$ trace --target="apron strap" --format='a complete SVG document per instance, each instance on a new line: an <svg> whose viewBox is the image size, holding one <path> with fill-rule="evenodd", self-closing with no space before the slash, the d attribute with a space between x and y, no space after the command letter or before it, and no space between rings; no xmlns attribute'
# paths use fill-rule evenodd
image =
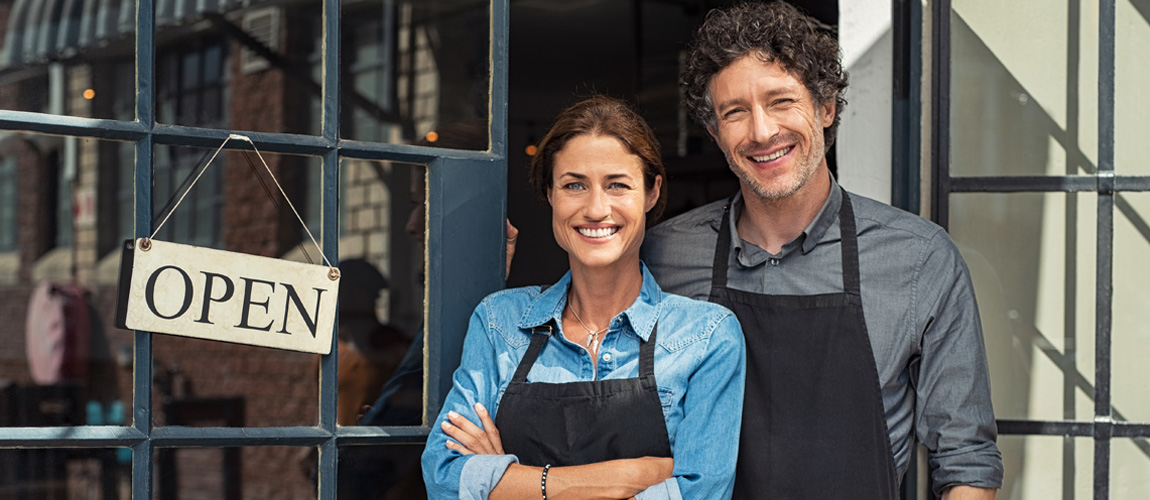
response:
<svg viewBox="0 0 1150 500"><path fill-rule="evenodd" d="M730 232L730 211L735 197L733 194L724 206L717 240L713 258L712 275L712 297L714 296L713 291L717 288L725 288L727 283L728 260L731 241Z"/></svg>
<svg viewBox="0 0 1150 500"><path fill-rule="evenodd" d="M841 186L842 196L842 203L839 213L843 278L844 291L850 295L861 296L861 289L859 273L858 250L856 224L852 205L848 194Z"/></svg>
<svg viewBox="0 0 1150 500"><path fill-rule="evenodd" d="M657 323L653 327L651 334L646 342L641 341L639 358L638 377L645 378L649 376L653 379L654 375L654 350L656 343Z"/></svg>
<svg viewBox="0 0 1150 500"><path fill-rule="evenodd" d="M532 337L531 342L513 377L512 382L525 383L527 376L543 347L552 335L553 325L554 321L532 328Z"/></svg>

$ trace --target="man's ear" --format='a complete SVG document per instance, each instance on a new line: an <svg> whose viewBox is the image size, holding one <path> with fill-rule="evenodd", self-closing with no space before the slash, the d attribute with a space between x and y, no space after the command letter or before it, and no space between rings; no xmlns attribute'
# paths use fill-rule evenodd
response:
<svg viewBox="0 0 1150 500"><path fill-rule="evenodd" d="M708 125L706 129L709 134L716 143L719 143L719 139L718 134L712 127Z"/></svg>
<svg viewBox="0 0 1150 500"><path fill-rule="evenodd" d="M836 99L827 99L822 103L820 105L820 119L823 128L829 127L833 124L836 113Z"/></svg>

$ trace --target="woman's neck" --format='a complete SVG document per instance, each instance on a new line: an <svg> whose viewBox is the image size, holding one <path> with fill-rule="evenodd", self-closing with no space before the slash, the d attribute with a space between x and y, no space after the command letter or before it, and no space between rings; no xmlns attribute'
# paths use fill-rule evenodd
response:
<svg viewBox="0 0 1150 500"><path fill-rule="evenodd" d="M568 308L573 308L586 327L595 330L606 328L613 317L632 305L641 292L643 280L641 268L636 257L631 264L624 266L612 266L605 268L590 268L572 265L571 284L568 294Z"/></svg>

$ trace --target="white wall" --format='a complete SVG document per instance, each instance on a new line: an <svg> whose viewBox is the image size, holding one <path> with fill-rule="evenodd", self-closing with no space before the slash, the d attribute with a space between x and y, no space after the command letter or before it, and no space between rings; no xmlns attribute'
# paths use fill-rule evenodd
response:
<svg viewBox="0 0 1150 500"><path fill-rule="evenodd" d="M837 158L840 183L853 192L889 203L891 199L893 75L892 60L893 43L891 13L892 5L890 0L840 0L839 5L840 11L839 34L844 66L849 73L850 81L846 96L848 103L843 114L837 140Z"/></svg>

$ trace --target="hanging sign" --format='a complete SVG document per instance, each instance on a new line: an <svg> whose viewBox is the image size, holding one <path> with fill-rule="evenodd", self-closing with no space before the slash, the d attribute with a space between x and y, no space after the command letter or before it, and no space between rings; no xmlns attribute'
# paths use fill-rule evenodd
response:
<svg viewBox="0 0 1150 500"><path fill-rule="evenodd" d="M116 326L129 329L322 354L330 354L338 294L340 273L333 265L315 265L156 240L154 236L176 208L172 207L150 237L124 241L121 258ZM233 134L227 139L251 140L246 137ZM318 250L319 245L303 225ZM184 195L195 185L193 180Z"/></svg>
<svg viewBox="0 0 1150 500"><path fill-rule="evenodd" d="M130 329L322 354L330 353L340 278L327 267L141 238L125 242L122 254L117 326Z"/></svg>

